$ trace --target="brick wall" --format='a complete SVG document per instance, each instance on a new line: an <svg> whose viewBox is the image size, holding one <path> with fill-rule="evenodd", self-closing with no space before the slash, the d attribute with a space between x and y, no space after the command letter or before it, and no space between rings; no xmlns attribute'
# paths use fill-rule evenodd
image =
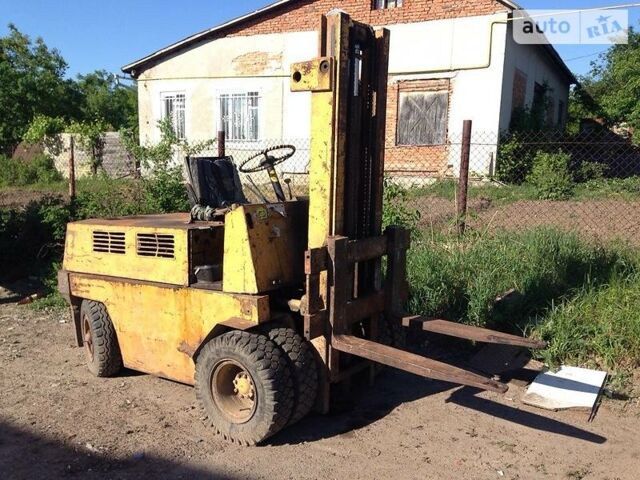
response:
<svg viewBox="0 0 640 480"><path fill-rule="evenodd" d="M414 80L400 81L389 85L388 90L386 129L386 139L385 160L386 170L400 174L410 174L414 172L426 172L441 175L446 173L448 162L448 145L405 146L396 144L397 132L397 122L399 111L399 96L401 92L449 91L449 105L451 105L451 82L447 79L435 79L433 80Z"/></svg>
<svg viewBox="0 0 640 480"><path fill-rule="evenodd" d="M339 8L351 15L354 20L373 25L387 25L401 23L407 23L463 17L486 15L509 10L505 5L495 0L459 0L455 1L435 0L404 0L402 7L376 10L372 9L372 0L299 0L275 9L229 29L225 33L229 35L249 35L314 30L318 28L320 16L326 14L332 9Z"/></svg>

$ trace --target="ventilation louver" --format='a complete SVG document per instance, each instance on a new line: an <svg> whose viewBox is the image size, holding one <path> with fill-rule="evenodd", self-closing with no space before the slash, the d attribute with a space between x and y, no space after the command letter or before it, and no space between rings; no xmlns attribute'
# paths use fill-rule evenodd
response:
<svg viewBox="0 0 640 480"><path fill-rule="evenodd" d="M93 231L93 251L96 252L102 253L125 254L125 236L124 232Z"/></svg>
<svg viewBox="0 0 640 480"><path fill-rule="evenodd" d="M136 250L138 255L142 256L168 258L174 258L174 246L175 240L173 235L161 234L137 234Z"/></svg>

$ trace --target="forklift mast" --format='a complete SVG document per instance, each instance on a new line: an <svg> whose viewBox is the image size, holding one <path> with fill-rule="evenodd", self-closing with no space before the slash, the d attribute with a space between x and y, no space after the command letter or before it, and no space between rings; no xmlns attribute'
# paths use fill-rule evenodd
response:
<svg viewBox="0 0 640 480"><path fill-rule="evenodd" d="M410 233L401 227L389 227L383 234L382 225L385 130L390 34L387 29L375 29L352 20L345 12L335 11L322 18L319 40L319 58L291 66L291 91L311 91L312 103L308 249L305 255L305 294L300 303L300 311L304 319L304 335L317 349L321 362L320 411L328 411L330 384L348 381L352 375L370 368L373 375L372 362L391 366L423 376L500 392L506 391L507 386L489 378L440 362L407 352L388 344L389 333L406 326L460 338L537 348L540 342L445 321L406 315L404 308L408 295L406 275L406 253L410 245ZM384 286L382 280L382 259L387 256ZM387 345L381 342L383 333L387 333Z"/></svg>

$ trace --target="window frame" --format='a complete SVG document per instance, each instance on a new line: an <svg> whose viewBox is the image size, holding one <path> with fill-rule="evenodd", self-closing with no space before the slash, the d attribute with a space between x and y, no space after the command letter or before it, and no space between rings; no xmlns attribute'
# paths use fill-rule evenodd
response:
<svg viewBox="0 0 640 480"><path fill-rule="evenodd" d="M446 145L448 141L449 127L449 119L451 96L451 92L449 89L441 88L426 88L424 89L399 89L398 93L396 123L395 146L400 147L430 147ZM444 95L446 95L446 105L444 126L442 134L442 140L438 142L424 143L409 143L401 141L400 130L402 115L402 108L403 104L402 99L403 94Z"/></svg>
<svg viewBox="0 0 640 480"><path fill-rule="evenodd" d="M182 108L183 112L182 119L182 132L179 132L179 128L175 113L177 111L174 104L174 113L172 116L172 122L173 130L179 140L183 140L187 138L187 96L185 90L180 90L176 91L165 91L160 93L160 117L161 121L165 121L167 117L166 104L167 99L173 98L174 103L178 96L183 96L183 103Z"/></svg>
<svg viewBox="0 0 640 480"><path fill-rule="evenodd" d="M388 9L399 8L403 6L403 0L372 0L372 10L384 10Z"/></svg>
<svg viewBox="0 0 640 480"><path fill-rule="evenodd" d="M258 142L262 141L263 131L263 93L261 88L247 88L239 89L228 89L218 90L215 95L215 108L216 116L215 120L218 132L224 130L227 142ZM227 122L223 121L222 114L223 116L222 100L224 96L244 96L248 102L250 94L254 94L258 104L254 107L249 106L246 108L255 108L257 116L255 135L255 138L237 138L233 131L229 131L226 127ZM248 120L244 120L245 126Z"/></svg>

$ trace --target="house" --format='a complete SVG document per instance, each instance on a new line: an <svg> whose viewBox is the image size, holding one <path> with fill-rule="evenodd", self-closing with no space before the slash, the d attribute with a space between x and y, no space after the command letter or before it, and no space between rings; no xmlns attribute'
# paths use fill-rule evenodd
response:
<svg viewBox="0 0 640 480"><path fill-rule="evenodd" d="M268 144L288 142L299 146L299 158L304 158L310 132L310 93L290 93L289 83L290 64L317 57L319 17L336 8L344 10L356 20L390 29L391 37L386 146L386 168L398 175L442 175L455 173L463 119L473 119L476 141L491 148L472 149L472 169L481 174L491 173L499 132L508 128L513 111L545 99L548 123L562 127L565 122L570 85L576 81L553 47L546 45L521 45L514 42L510 18L517 5L509 0L281 0L254 12L186 38L123 67L138 83L141 140L154 141L159 137L158 120L170 116L178 135L193 140L212 138L220 128L226 131L228 149L239 154L247 150L256 151Z"/></svg>

